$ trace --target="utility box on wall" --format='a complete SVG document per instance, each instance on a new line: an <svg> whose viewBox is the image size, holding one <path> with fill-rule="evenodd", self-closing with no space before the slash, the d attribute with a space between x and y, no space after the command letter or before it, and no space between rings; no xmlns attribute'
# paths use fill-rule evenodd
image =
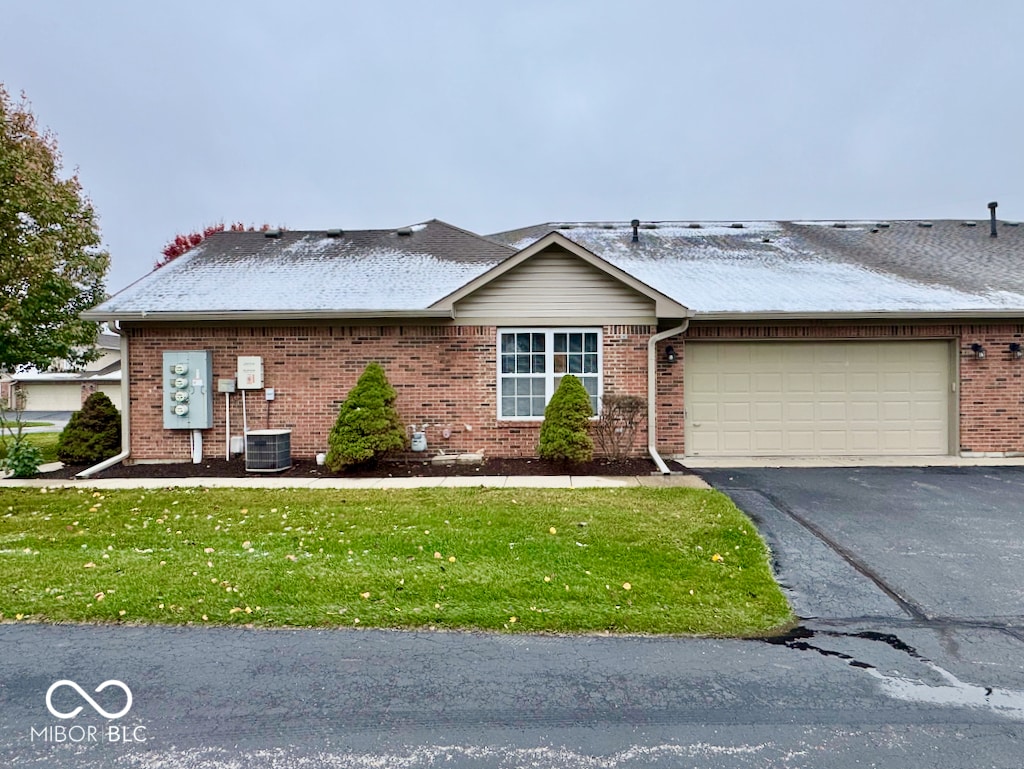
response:
<svg viewBox="0 0 1024 769"><path fill-rule="evenodd" d="M213 390L211 356L210 351L164 351L163 356L164 429L210 429L213 424Z"/></svg>

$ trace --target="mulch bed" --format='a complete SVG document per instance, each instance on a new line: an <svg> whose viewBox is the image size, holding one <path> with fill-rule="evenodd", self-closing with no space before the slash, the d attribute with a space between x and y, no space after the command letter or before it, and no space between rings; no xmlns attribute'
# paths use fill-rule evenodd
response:
<svg viewBox="0 0 1024 769"><path fill-rule="evenodd" d="M623 460L606 460L602 459L571 466L534 458L487 458L481 465L437 465L418 459L379 462L375 468L362 468L337 474L307 459L293 459L291 468L282 472L258 473L246 471L244 457L238 457L229 461L222 459L206 459L200 464L189 463L116 465L90 477L95 478L168 478L216 477L236 478L265 476L270 477L352 477L409 477L496 476L512 475L519 476L570 475L623 476L648 475L658 472L656 465L649 458L634 458ZM65 466L62 470L41 475L40 478L67 479L84 470L86 466ZM667 461L669 468L674 472L684 472L685 468L677 462Z"/></svg>

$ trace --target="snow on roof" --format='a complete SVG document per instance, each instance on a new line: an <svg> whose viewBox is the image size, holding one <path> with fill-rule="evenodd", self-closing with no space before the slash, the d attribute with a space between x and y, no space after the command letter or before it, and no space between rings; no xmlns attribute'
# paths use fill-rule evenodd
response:
<svg viewBox="0 0 1024 769"><path fill-rule="evenodd" d="M697 313L777 313L826 314L848 313L1024 311L1024 228L1001 221L997 238L990 238L987 226L967 226L961 221L839 222L641 222L635 243L630 222L559 222L483 237L435 220L396 230L284 232L273 238L261 233L217 233L198 247L113 297L90 313L90 317L113 317L144 313L305 312L421 312L553 230Z"/></svg>
<svg viewBox="0 0 1024 769"><path fill-rule="evenodd" d="M1024 242L1019 229L1007 224L998 239L990 239L987 228L963 226L962 222L933 222L927 229L914 222L826 222L671 222L641 223L635 243L630 223L557 223L491 236L522 249L554 230L698 313L760 313L933 312L1015 310L1024 308L1024 280L1017 265L1024 261Z"/></svg>
<svg viewBox="0 0 1024 769"><path fill-rule="evenodd" d="M512 254L513 250L441 222L433 221L399 231L355 231L329 238L324 232L286 232L276 239L260 233L217 233L188 253L104 302L93 313L172 312L293 311L404 311L424 309Z"/></svg>

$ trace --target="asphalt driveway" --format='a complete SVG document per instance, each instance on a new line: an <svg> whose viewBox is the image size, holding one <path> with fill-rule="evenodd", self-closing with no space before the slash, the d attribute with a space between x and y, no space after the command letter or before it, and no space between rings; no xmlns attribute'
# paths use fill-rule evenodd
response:
<svg viewBox="0 0 1024 769"><path fill-rule="evenodd" d="M902 614L925 620L955 620L1024 628L1024 467L942 468L777 468L700 471L705 480L729 495L761 525L775 552L780 579L790 589L795 610L804 617L892 617Z"/></svg>

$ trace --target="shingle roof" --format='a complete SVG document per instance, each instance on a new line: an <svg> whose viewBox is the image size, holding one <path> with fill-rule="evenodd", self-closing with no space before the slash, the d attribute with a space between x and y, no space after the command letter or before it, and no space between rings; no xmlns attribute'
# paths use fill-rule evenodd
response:
<svg viewBox="0 0 1024 769"><path fill-rule="evenodd" d="M988 221L792 222L643 222L633 243L630 223L549 223L482 237L437 220L396 230L285 232L275 239L262 233L225 232L212 235L194 250L133 284L87 314L91 318L162 316L209 317L240 313L309 315L438 314L434 304L550 232L559 233L700 315L890 313L1024 314L1024 228L1001 220L996 238L990 238Z"/></svg>
<svg viewBox="0 0 1024 769"><path fill-rule="evenodd" d="M90 317L165 313L300 312L419 311L514 253L511 248L437 220L395 230L329 231L285 231L272 238L261 232L219 232L208 237L198 247L126 288L90 312Z"/></svg>
<svg viewBox="0 0 1024 769"><path fill-rule="evenodd" d="M990 237L988 220L969 222L944 220L929 222L907 221L869 222L642 222L634 244L630 223L549 223L489 236L519 250L553 229L699 313L815 313L1003 311L1024 310L1024 227L1000 220L996 239Z"/></svg>

